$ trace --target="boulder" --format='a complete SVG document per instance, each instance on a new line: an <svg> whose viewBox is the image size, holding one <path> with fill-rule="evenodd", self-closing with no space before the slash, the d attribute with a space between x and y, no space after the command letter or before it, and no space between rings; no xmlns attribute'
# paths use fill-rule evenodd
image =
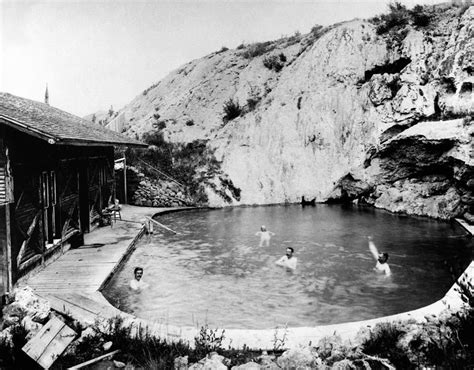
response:
<svg viewBox="0 0 474 370"><path fill-rule="evenodd" d="M468 212L467 212L465 213L464 213L463 217L469 224L474 225L474 215Z"/></svg>
<svg viewBox="0 0 474 370"><path fill-rule="evenodd" d="M230 369L233 370L258 370L262 369L262 365L261 367L258 363L253 362L249 362L241 365L235 366L234 366Z"/></svg>
<svg viewBox="0 0 474 370"><path fill-rule="evenodd" d="M192 370L227 370L227 366L223 363L226 362L227 364L228 360L226 358L214 352L212 352L206 357L200 360L199 362L192 365L187 369Z"/></svg>
<svg viewBox="0 0 474 370"><path fill-rule="evenodd" d="M174 370L187 370L188 368L188 356L181 356L174 359Z"/></svg>
<svg viewBox="0 0 474 370"><path fill-rule="evenodd" d="M27 316L31 317L33 321L41 323L45 323L49 317L51 311L51 307L49 302L35 295L30 287L22 287L14 290L15 301L13 302L26 311Z"/></svg>
<svg viewBox="0 0 474 370"><path fill-rule="evenodd" d="M17 324L20 324L24 317L26 317L27 313L23 306L18 302L14 302L4 307L2 311L3 327L4 328Z"/></svg>
<svg viewBox="0 0 474 370"><path fill-rule="evenodd" d="M300 348L291 349L286 351L278 358L277 363L281 368L313 369L318 366L322 364L322 362L317 353L313 348L307 347L302 347Z"/></svg>
<svg viewBox="0 0 474 370"><path fill-rule="evenodd" d="M343 359L345 360L338 361L333 363L331 367L332 369L343 370L353 370L364 369L364 367L358 368L360 367L355 366L352 361L348 359ZM368 369L370 370L370 366Z"/></svg>
<svg viewBox="0 0 474 370"><path fill-rule="evenodd" d="M468 188L469 188L474 190L474 179L469 179L466 184Z"/></svg>

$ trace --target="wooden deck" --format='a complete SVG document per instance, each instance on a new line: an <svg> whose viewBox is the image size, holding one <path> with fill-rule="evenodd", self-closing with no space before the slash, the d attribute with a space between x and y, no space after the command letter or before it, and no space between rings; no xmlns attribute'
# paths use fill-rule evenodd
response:
<svg viewBox="0 0 474 370"><path fill-rule="evenodd" d="M175 208L162 208L140 207L124 205L121 212L122 220L117 220L112 226L98 228L85 235L84 245L76 249L71 249L54 261L37 271L21 280L18 285L22 286L27 285L33 289L35 293L49 300L53 308L59 311L73 312L78 314L87 321L93 321L94 317L106 311L109 315L121 312L111 307L99 291L103 285L119 266L121 261L133 250L135 241L142 231L147 217L174 209Z"/></svg>

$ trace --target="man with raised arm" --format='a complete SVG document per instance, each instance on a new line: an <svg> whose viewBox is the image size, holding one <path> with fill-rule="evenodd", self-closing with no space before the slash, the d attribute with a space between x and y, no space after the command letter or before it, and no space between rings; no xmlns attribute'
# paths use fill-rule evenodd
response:
<svg viewBox="0 0 474 370"><path fill-rule="evenodd" d="M379 253L375 245L371 236L368 236L368 239L369 249L372 254L374 258L377 262L376 263L375 270L380 272L384 272L386 276L387 276L391 275L391 271L389 266L387 262L389 256L388 253Z"/></svg>

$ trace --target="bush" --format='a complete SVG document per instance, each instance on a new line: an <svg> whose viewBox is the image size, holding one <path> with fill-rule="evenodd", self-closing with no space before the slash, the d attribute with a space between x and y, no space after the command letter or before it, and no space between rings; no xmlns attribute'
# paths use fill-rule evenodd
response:
<svg viewBox="0 0 474 370"><path fill-rule="evenodd" d="M195 140L187 144L175 143L170 143L165 140L162 132L158 130L154 130L143 135L142 140L151 146L146 149L127 149L126 155L128 164L137 168L147 176L153 179L160 179L165 177L149 167L142 162L143 161L176 180L187 187L187 190L197 204L204 203L208 200L204 188L207 177L211 177L220 172L220 163L215 157L213 152L207 146L205 140ZM192 121L190 119L187 124Z"/></svg>
<svg viewBox="0 0 474 370"><path fill-rule="evenodd" d="M224 118L223 116L224 121L229 121L234 119L238 117L242 114L243 110L242 108L236 100L235 102L232 98L225 102L223 107L224 113Z"/></svg>
<svg viewBox="0 0 474 370"><path fill-rule="evenodd" d="M370 333L369 338L364 341L361 346L363 352L370 355L374 355L389 359L392 364L394 364L397 369L410 369L410 361L404 350L399 343L399 339L406 334L406 329L400 324L386 322L376 324L374 328Z"/></svg>
<svg viewBox="0 0 474 370"><path fill-rule="evenodd" d="M146 328L138 328L137 333L133 334L130 326L125 326L122 318L118 317L109 320L104 324L95 324L95 335L86 337L75 348L74 352L70 352L56 361L54 368L62 369L72 366L103 354L102 345L110 340L113 344L112 350L121 350L114 358L127 364L141 367L145 369L173 369L175 359L187 355L191 364L200 360L214 350L230 360L232 366L239 365L255 359L259 355L245 347L241 350L230 349L222 349L223 331L219 333L215 330L210 330L207 325L201 328L199 335L195 340L195 349L191 348L188 344L180 341L171 343L163 339L153 337ZM28 370L33 367L23 367ZM24 368L22 367L10 367L14 368Z"/></svg>
<svg viewBox="0 0 474 370"><path fill-rule="evenodd" d="M249 59L262 55L273 50L275 46L273 42L269 41L268 42L256 43L248 46L247 48L242 54L243 57Z"/></svg>
<svg viewBox="0 0 474 370"><path fill-rule="evenodd" d="M279 72L283 67L287 59L285 55L281 52L278 56L276 55L272 55L264 58L263 61L263 65L267 68L274 71Z"/></svg>
<svg viewBox="0 0 474 370"><path fill-rule="evenodd" d="M424 27L428 26L431 20L431 16L425 11L425 7L424 7L420 5L415 5L413 9L410 11L410 15L414 26L419 27Z"/></svg>
<svg viewBox="0 0 474 370"><path fill-rule="evenodd" d="M217 52L220 53L221 53L229 50L230 49L224 46Z"/></svg>
<svg viewBox="0 0 474 370"><path fill-rule="evenodd" d="M310 33L313 35L317 36L323 28L323 27L324 26L317 24L316 25L312 27Z"/></svg>
<svg viewBox="0 0 474 370"><path fill-rule="evenodd" d="M259 98L255 97L251 97L247 99L247 111L250 112L254 110L255 110L256 107L260 100Z"/></svg>
<svg viewBox="0 0 474 370"><path fill-rule="evenodd" d="M373 19L378 24L376 30L377 34L381 35L386 33L395 28L402 28L408 24L409 16L409 12L405 6L398 2L394 2L389 4L389 14L383 14Z"/></svg>

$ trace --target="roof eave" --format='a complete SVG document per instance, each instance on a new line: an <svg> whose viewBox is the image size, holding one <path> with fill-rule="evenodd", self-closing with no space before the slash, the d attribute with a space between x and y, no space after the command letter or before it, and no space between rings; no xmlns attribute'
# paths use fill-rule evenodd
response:
<svg viewBox="0 0 474 370"><path fill-rule="evenodd" d="M26 125L21 122L6 116L0 114L0 122L6 124L6 125L31 136L33 136L46 141L50 144L64 145L83 146L111 146L134 147L145 148L149 146L143 143L135 142L119 142L97 141L88 140L72 139L62 139L58 137L48 134L36 129Z"/></svg>
<svg viewBox="0 0 474 370"><path fill-rule="evenodd" d="M0 121L8 126L18 130L27 134L41 139L46 141L51 144L57 143L58 138L52 135L48 134L36 129L30 127L10 117L5 116L0 114Z"/></svg>
<svg viewBox="0 0 474 370"><path fill-rule="evenodd" d="M60 145L83 146L115 146L136 147L145 148L149 146L143 143L125 142L117 142L93 141L70 139L62 139L55 142L55 144Z"/></svg>

